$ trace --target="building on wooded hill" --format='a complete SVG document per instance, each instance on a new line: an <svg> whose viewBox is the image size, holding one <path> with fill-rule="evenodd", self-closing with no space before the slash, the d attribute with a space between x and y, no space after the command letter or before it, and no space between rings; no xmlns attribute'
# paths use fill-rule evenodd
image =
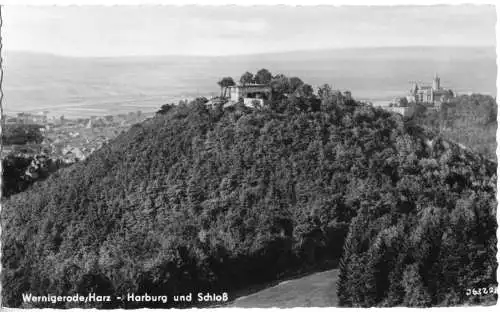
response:
<svg viewBox="0 0 500 312"><path fill-rule="evenodd" d="M439 110L441 109L441 104L449 101L449 99L454 97L454 94L452 90L442 88L440 84L440 77L436 74L434 78L431 86L421 86L415 82L407 97L408 102L420 103L425 105L429 108Z"/></svg>
<svg viewBox="0 0 500 312"><path fill-rule="evenodd" d="M418 104L424 105L427 109L440 110L442 104L447 102L455 96L452 90L442 88L440 84L440 79L436 73L431 86L420 85L415 82L407 97L399 97L393 100L393 102L388 106L384 106L383 109L400 114L406 117L411 117L415 112L415 105Z"/></svg>
<svg viewBox="0 0 500 312"><path fill-rule="evenodd" d="M259 105L262 106L271 102L272 98L272 89L270 85L266 84L240 84L233 86L229 87L229 100L228 104L233 104L243 100L243 104L250 107L254 107Z"/></svg>
<svg viewBox="0 0 500 312"><path fill-rule="evenodd" d="M386 106L379 106L384 110L400 114L404 116L405 117L411 117L414 115L415 111L415 103L409 103L406 97L397 97L396 98L392 100L393 101Z"/></svg>

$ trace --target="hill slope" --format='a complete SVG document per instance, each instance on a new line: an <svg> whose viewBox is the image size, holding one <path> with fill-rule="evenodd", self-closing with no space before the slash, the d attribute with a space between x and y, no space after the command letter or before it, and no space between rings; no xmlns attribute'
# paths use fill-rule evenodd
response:
<svg viewBox="0 0 500 312"><path fill-rule="evenodd" d="M15 195L3 203L2 216L2 299L7 306L21 306L21 293L46 294L68 294L93 292L120 296L126 293L175 294L202 291L226 291L230 294L250 284L268 281L296 268L313 267L322 261L340 259L346 235L350 244L345 246L350 256L365 252L369 245L366 237L358 238L363 232L361 222L372 219L374 231L431 209L453 211L457 207L473 216L478 213L461 204L463 198L469 198L472 204L495 206L496 166L438 139L434 145L427 146L420 127L406 128L401 116L334 97L325 99L319 107L314 99L291 97L262 110L250 110L245 108L209 109L199 102L172 108L164 114L134 126L85 160L35 185L27 192ZM482 258L464 260L458 267L475 267L470 272L481 272L483 260L496 261L490 249L496 227L493 210L483 210L478 227L471 226L465 237L479 233L490 243L475 248L482 253ZM355 294L363 292L359 262L351 262L354 266L343 266L340 272L341 280L351 286L338 294L343 304L359 305L362 299ZM116 302L94 306L123 307L145 306L130 302ZM377 285L382 297L390 284ZM378 249L382 256L391 249ZM427 292L433 298L437 290Z"/></svg>
<svg viewBox="0 0 500 312"><path fill-rule="evenodd" d="M497 115L498 107L495 98L486 95L478 94L462 95L452 99L449 103L445 103L442 107L440 111L422 111L417 114L415 121L420 124L430 128L437 132L440 132L442 136L450 140L463 144L472 150L480 153L491 159L496 159L496 147Z"/></svg>

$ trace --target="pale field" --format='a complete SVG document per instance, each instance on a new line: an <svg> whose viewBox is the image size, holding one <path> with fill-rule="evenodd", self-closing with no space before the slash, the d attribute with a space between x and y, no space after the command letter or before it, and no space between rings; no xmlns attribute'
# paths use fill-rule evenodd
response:
<svg viewBox="0 0 500 312"><path fill-rule="evenodd" d="M247 308L268 308L277 307L282 308L305 307L333 307L338 306L337 289L337 284L339 269L326 271L312 274L299 278L285 281L276 285L237 299L229 305L230 307Z"/></svg>

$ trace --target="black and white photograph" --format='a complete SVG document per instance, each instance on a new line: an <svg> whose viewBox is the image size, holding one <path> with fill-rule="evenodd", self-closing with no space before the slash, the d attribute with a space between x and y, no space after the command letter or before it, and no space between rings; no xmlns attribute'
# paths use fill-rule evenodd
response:
<svg viewBox="0 0 500 312"><path fill-rule="evenodd" d="M497 7L493 4L436 4L362 5L338 4L306 5L300 5L211 5L191 4L67 5L5 4L0 6L1 90L1 308L30 309L97 309L288 308L480 307L497 305L497 51Z"/></svg>

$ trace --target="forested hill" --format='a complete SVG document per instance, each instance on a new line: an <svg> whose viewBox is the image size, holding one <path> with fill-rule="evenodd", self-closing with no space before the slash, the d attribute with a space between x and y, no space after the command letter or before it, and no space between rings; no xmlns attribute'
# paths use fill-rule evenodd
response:
<svg viewBox="0 0 500 312"><path fill-rule="evenodd" d="M496 286L496 167L438 140L430 148L418 134L420 128L406 128L401 116L328 94L321 99L309 96L287 98L261 109L250 109L243 107L207 108L202 101L166 108L154 118L134 126L85 160L36 184L29 191L12 196L2 204L2 291L3 305L22 306L22 293L61 295L92 292L121 296L127 293L176 295L191 292L234 291L254 283L269 281L289 271L315 266L341 257L339 298L342 305L402 305L459 304L492 298L487 296L466 297L466 288ZM138 307L131 302L98 303L99 307ZM178 303L169 302L170 306L179 307Z"/></svg>
<svg viewBox="0 0 500 312"><path fill-rule="evenodd" d="M445 138L462 144L474 151L476 151L491 159L496 160L496 144L497 116L498 106L495 98L487 95L476 94L470 95L462 95L454 98L449 102L443 104L440 111L430 110L419 110L414 119L415 122L435 131L439 133Z"/></svg>

